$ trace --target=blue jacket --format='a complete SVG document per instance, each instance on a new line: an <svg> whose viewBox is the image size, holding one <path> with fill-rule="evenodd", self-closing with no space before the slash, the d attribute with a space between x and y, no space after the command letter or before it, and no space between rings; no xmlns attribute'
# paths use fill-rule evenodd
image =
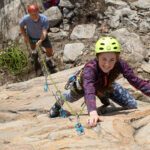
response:
<svg viewBox="0 0 150 150"><path fill-rule="evenodd" d="M95 59L90 61L84 66L83 75L83 85L84 95L85 101L87 105L88 112L95 110L96 110L96 96L98 91L100 91L102 92L104 88L108 89L107 88L109 82L110 74L109 75L105 73L99 68L97 59ZM145 95L150 96L150 81L147 81L140 78L135 75L132 68L123 60L121 59L116 63L116 67L120 74L121 74L127 79L129 83L137 89L144 93Z"/></svg>

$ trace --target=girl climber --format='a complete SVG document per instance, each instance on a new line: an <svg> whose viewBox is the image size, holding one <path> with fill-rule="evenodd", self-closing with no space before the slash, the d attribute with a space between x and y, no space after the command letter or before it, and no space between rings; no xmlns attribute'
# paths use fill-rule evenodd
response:
<svg viewBox="0 0 150 150"><path fill-rule="evenodd" d="M63 94L63 98L69 102L73 102L78 100L82 97L84 96L85 102L86 103L89 115L90 116L89 121L90 126L94 126L98 123L97 122L101 120L101 118L98 114L96 108L96 96L99 98L104 105L102 106L106 107L110 105L109 100L110 99L124 108L129 109L133 109L137 108L137 103L133 96L125 89L119 84L115 82L115 81L119 74L122 74L124 78L126 78L131 85L145 94L145 95L150 96L150 82L142 79L136 76L133 71L128 64L124 60L120 58L121 47L120 44L115 38L111 37L101 37L96 43L95 49L96 57L95 59L90 61L84 66L81 77L81 82L72 84L72 87L64 92ZM58 101L54 104L50 110L50 117L52 118L57 117L60 115L60 111L59 111L64 102L62 98L58 103ZM82 88L77 88L79 83Z"/></svg>

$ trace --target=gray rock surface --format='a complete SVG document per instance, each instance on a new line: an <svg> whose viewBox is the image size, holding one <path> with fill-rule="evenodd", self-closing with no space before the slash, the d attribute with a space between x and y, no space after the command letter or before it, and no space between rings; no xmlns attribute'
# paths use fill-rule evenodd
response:
<svg viewBox="0 0 150 150"><path fill-rule="evenodd" d="M71 150L81 149L82 150L97 150L101 149L110 150L146 150L150 149L150 104L138 101L139 107L137 110L122 110L117 106L113 111L109 110L103 117L102 115L103 121L97 127L93 128L89 128L87 124L88 115L85 108L83 114L81 114L80 119L85 131L85 135L78 136L74 127L77 121L75 116L71 116L71 121L67 118L60 118L50 119L48 116L48 111L55 101L52 91L55 92L55 88L53 84L48 80L50 91L48 92L44 92L43 87L45 81L44 77L40 77L27 81L14 84L6 85L0 87L0 140L1 150L19 150L23 149L28 150L41 150L45 149L56 150L60 149ZM57 87L62 91L65 84L68 76L80 68L72 68L74 69L67 70L51 75L51 79L55 82ZM83 99L80 100L70 105L75 112L79 112ZM129 89L126 82L123 80L119 80L120 83ZM66 104L65 107L69 112L69 109ZM100 105L99 101L97 105Z"/></svg>

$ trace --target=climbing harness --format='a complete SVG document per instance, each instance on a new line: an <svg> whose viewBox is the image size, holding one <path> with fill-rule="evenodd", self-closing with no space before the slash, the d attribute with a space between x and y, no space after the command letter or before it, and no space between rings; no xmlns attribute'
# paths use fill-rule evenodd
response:
<svg viewBox="0 0 150 150"><path fill-rule="evenodd" d="M66 91L67 90L72 88L70 87L75 87L76 90L81 91L82 89L81 82L82 84L82 78L83 68L82 68L70 76L65 86Z"/></svg>
<svg viewBox="0 0 150 150"><path fill-rule="evenodd" d="M70 76L65 86L66 91L67 90L70 89L73 85L76 79L76 76L74 74Z"/></svg>
<svg viewBox="0 0 150 150"><path fill-rule="evenodd" d="M81 123L80 124L79 116L82 114L85 107L85 103L84 102L81 106L82 108L79 113L75 113L72 108L69 104L67 100L62 96L61 92L56 85L56 84L53 80L50 74L46 65L46 63L44 59L43 57L42 59L42 51L40 47L37 48L39 55L39 56L43 65L43 70L45 77L44 91L46 91L46 92L50 90L48 86L48 77L49 79L54 86L56 90L55 94L52 90L51 90L57 102L60 103L60 100L63 100L66 105L69 109L71 113L72 114L76 116L77 122L75 125L76 133L77 131L78 135L80 135L84 134L84 129ZM64 118L68 117L67 116L67 115L66 111L62 108L60 110L60 116ZM68 83L67 81L68 85L69 86L65 86L68 88L72 82L69 82L71 81L75 81L74 79L76 78L74 77L73 76ZM71 120L70 118L69 120Z"/></svg>

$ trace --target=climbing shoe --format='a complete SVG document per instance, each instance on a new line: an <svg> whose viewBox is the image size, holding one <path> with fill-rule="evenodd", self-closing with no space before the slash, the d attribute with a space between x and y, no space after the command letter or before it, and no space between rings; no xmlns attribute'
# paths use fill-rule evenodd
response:
<svg viewBox="0 0 150 150"><path fill-rule="evenodd" d="M54 118L60 116L60 114L61 106L57 103L55 103L52 107L49 112L49 116L50 118Z"/></svg>
<svg viewBox="0 0 150 150"><path fill-rule="evenodd" d="M38 61L38 53L36 52L37 53L32 53L31 56L31 63L33 64Z"/></svg>
<svg viewBox="0 0 150 150"><path fill-rule="evenodd" d="M56 66L52 60L50 59L51 60L46 60L46 64L48 68L50 73L56 73L57 72L56 67Z"/></svg>

